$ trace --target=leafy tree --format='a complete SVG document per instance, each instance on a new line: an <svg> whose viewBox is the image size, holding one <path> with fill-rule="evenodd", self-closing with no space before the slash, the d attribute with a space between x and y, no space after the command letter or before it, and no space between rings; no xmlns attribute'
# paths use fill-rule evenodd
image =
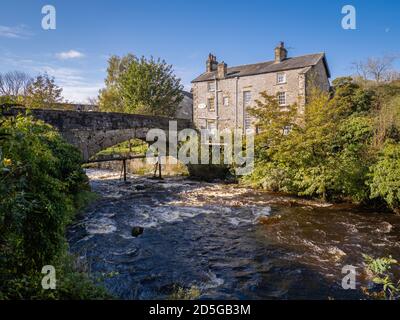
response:
<svg viewBox="0 0 400 320"><path fill-rule="evenodd" d="M293 193L304 196L316 196L327 200L337 198L350 197L355 200L360 201L368 199L368 188L364 182L367 178L369 165L373 159L369 152L369 145L373 135L373 121L368 112L370 105L370 94L354 84L349 79L343 78L335 82L334 98L330 98L328 94L315 90L310 93L304 115L301 120L295 113L295 108L291 108L291 113L286 113L279 109L273 99L268 105L274 112L261 112L262 108L258 107L260 111L255 115L262 118L258 122L264 124L265 130L256 141L256 167L250 181L266 188ZM281 128L289 124L292 128L291 134L283 135Z"/></svg>
<svg viewBox="0 0 400 320"><path fill-rule="evenodd" d="M126 113L127 112L156 115L174 116L176 112L176 108L183 99L182 91L183 89L179 79L174 76L172 70L172 66L167 64L164 60L154 60L153 58L147 59L143 57L130 63L126 71L121 76L121 93L124 101Z"/></svg>
<svg viewBox="0 0 400 320"><path fill-rule="evenodd" d="M27 95L25 101L26 106L32 108L55 108L57 104L63 102L62 92L62 88L58 87L55 82L54 78L50 77L46 74L44 74L36 77L32 83L28 86L27 91Z"/></svg>
<svg viewBox="0 0 400 320"><path fill-rule="evenodd" d="M181 92L183 88L180 83L180 79L176 78L172 71L172 66L167 64L164 60L147 59L143 57L139 58L129 55L122 58L116 57L111 57L109 61L108 75L106 81L106 88L100 92L100 109L106 111L117 111L122 112L155 115L174 116L178 105L183 100L183 96Z"/></svg>
<svg viewBox="0 0 400 320"><path fill-rule="evenodd" d="M394 83L382 85L375 88L377 101L375 120L375 134L373 143L374 147L378 151L384 147L385 141L390 139L400 143L400 82L394 82Z"/></svg>
<svg viewBox="0 0 400 320"><path fill-rule="evenodd" d="M0 299L78 299L99 298L108 296L103 291L95 287L86 275L73 269L71 259L68 255L65 234L67 224L71 221L75 213L84 203L88 196L89 187L87 178L81 166L81 154L76 148L66 143L55 129L29 116L18 116L14 118L4 118L0 116L0 265ZM42 267L49 264L54 265L57 271L57 290L42 290L40 283L43 276L40 272Z"/></svg>
<svg viewBox="0 0 400 320"><path fill-rule="evenodd" d="M124 105L121 93L120 92L120 78L121 74L125 72L129 65L136 59L134 55L128 54L127 56L121 57L114 55L110 57L108 61L107 76L105 83L106 87L100 90L99 97L99 106L102 111L109 112L122 112L124 109Z"/></svg>
<svg viewBox="0 0 400 320"><path fill-rule="evenodd" d="M393 209L395 212L400 213L400 144L391 142L387 142L380 154L377 161L371 168L371 177L372 179L370 183L371 193L371 198L381 198L385 200L389 207Z"/></svg>
<svg viewBox="0 0 400 320"><path fill-rule="evenodd" d="M373 106L374 98L374 91L363 89L359 84L355 83L351 77L342 77L334 80L332 84L334 92L333 101L331 104L333 104L337 107L335 111L337 116L341 116L350 114L356 112L358 113L369 112Z"/></svg>

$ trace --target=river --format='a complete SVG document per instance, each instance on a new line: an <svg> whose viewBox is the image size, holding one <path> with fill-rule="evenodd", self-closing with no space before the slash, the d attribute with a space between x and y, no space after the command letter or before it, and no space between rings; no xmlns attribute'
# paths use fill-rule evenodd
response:
<svg viewBox="0 0 400 320"><path fill-rule="evenodd" d="M160 181L132 175L127 183L119 180L119 173L105 170L87 169L93 191L100 195L68 230L70 251L78 256L87 266L92 276L96 278L101 276L101 282L112 294L121 299L167 299L179 288L197 288L201 299L359 299L364 297L360 287L367 283L362 268L362 252L376 257L391 255L400 261L400 217L394 215L365 211L347 206L331 206L250 189L231 184L198 182L179 177L173 177ZM357 266L357 290L344 290L340 284L344 276L341 272L344 265ZM134 238L131 233L134 226L144 227L143 234Z"/></svg>

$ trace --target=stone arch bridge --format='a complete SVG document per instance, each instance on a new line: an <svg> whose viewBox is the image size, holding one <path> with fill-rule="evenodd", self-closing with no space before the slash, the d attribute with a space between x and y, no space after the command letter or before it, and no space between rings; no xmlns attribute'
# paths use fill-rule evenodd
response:
<svg viewBox="0 0 400 320"><path fill-rule="evenodd" d="M192 122L184 119L174 119L165 117L115 113L70 111L41 109L31 109L30 112L33 117L41 120L57 128L64 139L81 150L85 161L102 150L133 138L141 139L145 141L147 132L151 129L156 128L164 130L168 133L169 125L169 121L177 120L177 127L178 131L186 128L192 128ZM3 116L15 116L19 114L26 114L27 109L18 107L12 107L2 109Z"/></svg>

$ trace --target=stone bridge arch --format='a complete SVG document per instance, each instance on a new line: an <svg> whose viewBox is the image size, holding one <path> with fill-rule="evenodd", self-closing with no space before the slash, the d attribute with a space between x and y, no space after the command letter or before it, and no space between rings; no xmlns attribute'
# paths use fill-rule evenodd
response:
<svg viewBox="0 0 400 320"><path fill-rule="evenodd" d="M83 157L85 161L102 150L134 138L146 141L146 137L148 130L157 128L164 130L168 133L170 121L177 121L177 131L187 128L192 128L192 124L189 120L181 119L176 119L164 117L116 113L68 111L61 110L33 109L29 111L34 118L42 120L47 123L58 129L60 133L67 141L81 150ZM27 109L16 107L3 109L2 114L6 116L15 116L19 114L26 114Z"/></svg>

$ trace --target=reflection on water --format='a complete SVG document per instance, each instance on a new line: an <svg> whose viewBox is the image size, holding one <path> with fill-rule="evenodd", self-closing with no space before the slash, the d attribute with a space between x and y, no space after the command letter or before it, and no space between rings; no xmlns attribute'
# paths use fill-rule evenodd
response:
<svg viewBox="0 0 400 320"><path fill-rule="evenodd" d="M72 251L88 262L92 273L113 273L114 275L105 279L104 284L115 295L124 299L142 299L167 298L177 285L184 288L199 287L203 299L342 299L363 298L360 290L346 290L341 289L342 267L349 264L362 268L362 252L376 257L391 255L400 261L400 218L392 215L362 212L347 208L321 206L315 207L305 200L294 207L293 199L239 187L235 185L200 183L179 178L169 178L161 182L133 176L128 184L119 181L119 174L110 171L88 170L93 190L101 196L69 230L69 242ZM144 233L136 238L130 234L134 226L145 227Z"/></svg>

